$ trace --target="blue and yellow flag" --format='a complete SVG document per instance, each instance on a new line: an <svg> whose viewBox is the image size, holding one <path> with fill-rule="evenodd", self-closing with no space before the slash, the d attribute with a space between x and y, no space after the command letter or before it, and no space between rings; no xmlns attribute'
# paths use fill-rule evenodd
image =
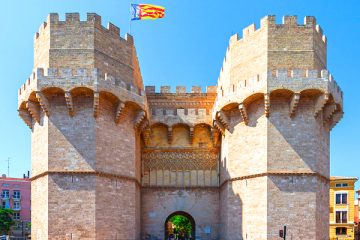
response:
<svg viewBox="0 0 360 240"><path fill-rule="evenodd" d="M145 20L149 19L153 20L159 18L164 18L165 8L161 6L159 6L149 4L131 4L131 20Z"/></svg>

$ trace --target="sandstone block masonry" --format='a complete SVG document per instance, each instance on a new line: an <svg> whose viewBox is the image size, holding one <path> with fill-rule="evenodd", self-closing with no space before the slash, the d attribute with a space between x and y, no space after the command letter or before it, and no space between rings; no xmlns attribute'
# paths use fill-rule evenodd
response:
<svg viewBox="0 0 360 240"><path fill-rule="evenodd" d="M184 86L177 86L174 93L169 86L161 86L158 93L153 85L144 88L132 35L120 38L120 29L109 22L107 28L102 26L100 16L89 12L85 21L81 21L78 13L69 13L63 21L55 14L50 14L34 37L34 70L18 92L18 114L32 130L32 239L50 239L163 239L166 235L166 220L174 213L185 214L193 218L195 239L261 240L266 239L278 239L278 230L286 225L290 239L328 239L329 133L343 115L343 93L326 67L326 38L314 17L305 17L303 25L298 23L296 16L284 16L282 24L276 24L274 16L264 16L258 29L253 24L243 30L242 39L236 34L231 37L216 86L207 87L205 93L200 86L195 86L188 92Z"/></svg>

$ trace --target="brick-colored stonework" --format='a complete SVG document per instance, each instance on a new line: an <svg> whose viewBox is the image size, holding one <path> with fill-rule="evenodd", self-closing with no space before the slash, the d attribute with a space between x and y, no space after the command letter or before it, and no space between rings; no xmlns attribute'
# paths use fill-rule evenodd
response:
<svg viewBox="0 0 360 240"><path fill-rule="evenodd" d="M343 115L342 92L326 68L326 40L314 17L305 17L304 24L298 24L296 16L284 16L282 24L276 24L274 15L262 18L259 30L253 24L243 30L243 36L240 40L237 34L231 37L217 85L202 92L201 87L193 87L189 93L184 86L177 86L174 94L168 86L162 86L158 93L153 85L144 88L132 36L121 38L119 29L110 23L106 29L101 24L101 17L95 14L87 14L87 21L80 21L79 13L66 14L66 21L60 21L58 14L51 14L35 36L34 71L19 91L18 114L32 130L32 239L163 239L165 235L165 220L174 212L185 212L193 217L196 227L195 231L196 239L261 239L278 239L278 231L286 224L289 239L328 239L329 133Z"/></svg>

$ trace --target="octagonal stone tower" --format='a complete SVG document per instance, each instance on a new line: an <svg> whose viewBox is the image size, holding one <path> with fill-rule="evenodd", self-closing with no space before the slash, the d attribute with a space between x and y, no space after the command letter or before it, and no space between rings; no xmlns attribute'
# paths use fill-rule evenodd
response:
<svg viewBox="0 0 360 240"><path fill-rule="evenodd" d="M261 27L257 30L254 24L244 29L242 40L236 35L231 37L219 78L217 96L213 112L214 125L222 132L220 188L221 237L225 239L278 239L279 230L287 226L287 236L292 239L328 239L329 140L329 132L343 115L342 93L333 78L326 69L326 39L313 17L305 17L303 24L298 24L296 16L284 16L282 24L275 24L275 16L267 16L261 20Z"/></svg>
<svg viewBox="0 0 360 240"><path fill-rule="evenodd" d="M100 16L89 13L86 21L80 21L79 13L66 14L66 21L60 21L58 14L50 14L35 36L34 72L19 91L19 115L32 130L32 238L37 240L46 239L140 239L140 138L138 133L147 123L146 98L133 40L129 34L122 40L119 28L109 23L107 28L102 27Z"/></svg>

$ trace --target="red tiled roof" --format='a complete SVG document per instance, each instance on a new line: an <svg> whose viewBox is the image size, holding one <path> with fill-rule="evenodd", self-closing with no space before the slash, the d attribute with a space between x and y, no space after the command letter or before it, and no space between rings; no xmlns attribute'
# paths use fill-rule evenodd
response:
<svg viewBox="0 0 360 240"><path fill-rule="evenodd" d="M30 179L28 178L19 178L5 177L0 177L0 181L3 180L16 181L20 181L18 180L23 181L30 181Z"/></svg>

